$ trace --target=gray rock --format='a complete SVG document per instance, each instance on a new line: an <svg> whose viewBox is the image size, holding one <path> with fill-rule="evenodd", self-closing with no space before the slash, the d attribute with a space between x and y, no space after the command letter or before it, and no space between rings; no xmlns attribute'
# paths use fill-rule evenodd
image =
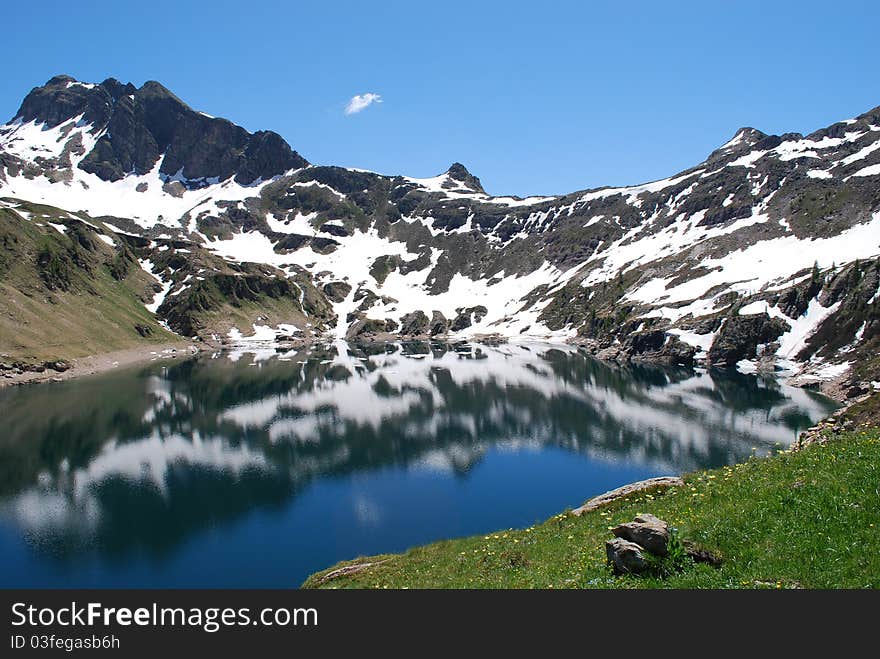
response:
<svg viewBox="0 0 880 659"><path fill-rule="evenodd" d="M372 336L386 331L387 323L385 320L373 319L360 319L351 324L346 334L346 339L351 341Z"/></svg>
<svg viewBox="0 0 880 659"><path fill-rule="evenodd" d="M447 171L450 178L479 193L486 193L481 184L480 179L472 175L462 163L454 162Z"/></svg>
<svg viewBox="0 0 880 659"><path fill-rule="evenodd" d="M617 537L638 544L651 554L662 557L668 555L668 544L670 536L668 525L666 522L648 514L643 514L636 518L635 521L619 525L613 528L612 533Z"/></svg>
<svg viewBox="0 0 880 659"><path fill-rule="evenodd" d="M430 324L429 333L432 336L443 335L447 333L448 329L448 322L444 315L440 311L434 310Z"/></svg>
<svg viewBox="0 0 880 659"><path fill-rule="evenodd" d="M733 367L741 360L757 358L757 345L773 342L790 329L790 325L779 318L772 318L765 312L757 314L737 315L727 318L713 341L708 354L709 360L713 365Z"/></svg>
<svg viewBox="0 0 880 659"><path fill-rule="evenodd" d="M624 353L627 360L641 360L679 364L690 366L694 363L695 349L662 330L648 330L648 331L632 333L625 339L622 352Z"/></svg>
<svg viewBox="0 0 880 659"><path fill-rule="evenodd" d="M592 498L583 505L573 510L572 514L576 516L580 516L630 494L641 491L663 489L670 487L682 487L685 483L680 477L674 476L663 476L644 480L629 484L615 489Z"/></svg>
<svg viewBox="0 0 880 659"><path fill-rule="evenodd" d="M450 325L451 330L457 332L465 329L471 326L474 322L479 323L488 312L485 306L479 305L477 306L457 309L457 315Z"/></svg>
<svg viewBox="0 0 880 659"><path fill-rule="evenodd" d="M606 552L607 562L612 566L614 574L641 574L647 570L648 564L643 554L643 549L638 544L631 542L619 537L606 541Z"/></svg>
<svg viewBox="0 0 880 659"><path fill-rule="evenodd" d="M656 525L668 530L668 523L664 521L649 513L642 513L637 516L634 519L635 522Z"/></svg>
<svg viewBox="0 0 880 659"><path fill-rule="evenodd" d="M48 369L54 370L58 372L64 372L69 370L72 366L70 363L64 360L58 360L53 362L44 362L44 366Z"/></svg>
<svg viewBox="0 0 880 659"><path fill-rule="evenodd" d="M406 336L415 336L427 334L428 328L429 320L425 313L421 311L416 311L404 315L400 321L400 334Z"/></svg>
<svg viewBox="0 0 880 659"><path fill-rule="evenodd" d="M339 281L332 281L323 285L322 289L325 294L332 302L339 303L343 301L348 295L352 289L351 285L345 282Z"/></svg>

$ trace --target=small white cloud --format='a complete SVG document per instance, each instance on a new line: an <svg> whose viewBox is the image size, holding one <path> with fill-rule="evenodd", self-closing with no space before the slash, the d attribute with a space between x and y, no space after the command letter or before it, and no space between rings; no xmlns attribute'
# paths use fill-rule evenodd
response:
<svg viewBox="0 0 880 659"><path fill-rule="evenodd" d="M374 103L381 103L382 101L381 95L370 92L369 91L368 93L356 95L351 98L346 107L345 112L346 115L354 114L362 111Z"/></svg>

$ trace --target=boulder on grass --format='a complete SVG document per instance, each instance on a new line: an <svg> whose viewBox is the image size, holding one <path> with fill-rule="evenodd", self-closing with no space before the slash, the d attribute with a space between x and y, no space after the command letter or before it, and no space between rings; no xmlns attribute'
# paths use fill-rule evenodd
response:
<svg viewBox="0 0 880 659"><path fill-rule="evenodd" d="M606 541L606 554L608 563L612 566L613 571L615 575L628 574L640 574L644 572L648 569L648 564L644 556L642 547L635 543L631 542L619 537Z"/></svg>
<svg viewBox="0 0 880 659"><path fill-rule="evenodd" d="M662 557L667 555L670 536L668 524L652 515L648 514L641 514L631 522L618 525L612 529L612 533L617 537L641 546L653 555Z"/></svg>

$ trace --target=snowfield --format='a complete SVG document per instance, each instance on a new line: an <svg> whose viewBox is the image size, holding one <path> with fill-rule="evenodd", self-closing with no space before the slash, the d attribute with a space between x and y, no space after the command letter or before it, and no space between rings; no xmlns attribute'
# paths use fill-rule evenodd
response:
<svg viewBox="0 0 880 659"><path fill-rule="evenodd" d="M458 308L482 305L489 309L482 321L457 334L462 337L494 333L523 337L566 338L572 335L571 331L553 332L536 321L540 308L518 313L524 304L522 298L542 284L556 285L564 283L574 272L564 273L548 263L528 275L503 277L498 280L472 280L458 273L454 275L448 291L435 295L429 295L426 280L440 255L440 250L434 250L430 267L403 275L396 271L389 274L382 285L378 285L368 271L378 256L399 256L405 261L411 261L419 257L407 251L405 244L379 237L375 230L350 236L337 238L341 245L330 254L319 254L305 248L287 255L274 252L274 242L259 232L240 233L227 240L217 240L207 244L211 250L225 258L241 262L267 263L293 274L292 265L309 266L312 272L328 271L333 273L332 281L343 281L352 286L352 290L344 301L332 304L339 320L334 332L337 337L344 337L348 327L345 319L360 303L353 301L357 288L362 285L394 301L374 306L367 311L367 318L380 319L391 318L397 321L405 314L421 310L438 310L450 319L456 317Z"/></svg>

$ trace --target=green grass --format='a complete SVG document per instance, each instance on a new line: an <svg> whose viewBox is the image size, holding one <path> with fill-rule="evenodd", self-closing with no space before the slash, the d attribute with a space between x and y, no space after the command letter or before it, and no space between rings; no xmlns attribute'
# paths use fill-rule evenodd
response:
<svg viewBox="0 0 880 659"><path fill-rule="evenodd" d="M13 210L0 208L0 353L26 362L73 358L144 345L169 343L180 339L159 325L155 316L144 307L143 295L152 296L152 279L135 264L122 271L120 267L121 253L98 239L97 232L87 225L72 221L68 213L47 206L23 204L32 219L28 219ZM136 330L136 324L150 329L151 335L144 339ZM67 226L65 235L50 226L48 221Z"/></svg>
<svg viewBox="0 0 880 659"><path fill-rule="evenodd" d="M880 428L843 433L827 443L711 471L694 473L685 477L686 487L636 494L579 517L564 512L539 525L521 530L508 530L414 548L401 555L387 555L341 563L337 567L369 562L378 563L359 572L321 582L328 569L309 578L303 587L356 588L880 588ZM608 527L631 520L639 512L650 512L672 524L679 537L721 554L723 561L721 568L693 564L667 577L614 577L606 565L604 543L612 536Z"/></svg>
<svg viewBox="0 0 880 659"><path fill-rule="evenodd" d="M855 428L862 429L873 427L877 425L877 420L880 419L880 395L876 394L870 396L851 405L844 411L840 418L842 422L852 422Z"/></svg>

